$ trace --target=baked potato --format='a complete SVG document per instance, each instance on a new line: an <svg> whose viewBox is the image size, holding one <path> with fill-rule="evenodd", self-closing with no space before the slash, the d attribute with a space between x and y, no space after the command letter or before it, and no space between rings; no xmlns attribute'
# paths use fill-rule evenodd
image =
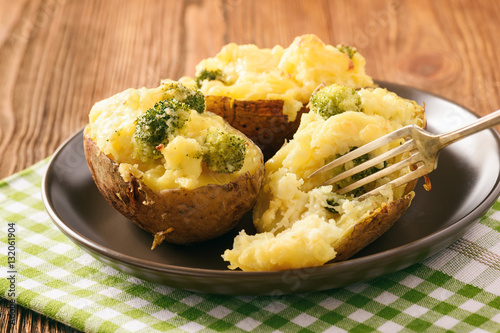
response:
<svg viewBox="0 0 500 333"><path fill-rule="evenodd" d="M298 128L301 114L308 111L307 104L312 93L319 84L339 83L355 88L374 86L372 78L365 74L365 59L355 48L343 45L333 46L324 44L316 35L305 35L297 37L286 49L278 45L271 48L259 48L254 44L240 45L232 43L224 46L216 56L202 60L196 67L195 78L181 78L181 82L197 86L206 97L207 109L224 117L231 125L244 133L262 149L266 157L272 156L283 144L286 139L290 139Z"/></svg>
<svg viewBox="0 0 500 333"><path fill-rule="evenodd" d="M153 248L164 241L179 244L185 244L203 241L222 235L234 227L243 215L253 207L262 182L264 171L262 152L250 139L232 127L221 117L205 110L204 97L199 91L190 89L177 82L166 81L156 88L129 89L95 104L89 113L89 122L84 131L84 151L93 178L100 192L113 207L140 227L154 235Z"/></svg>
<svg viewBox="0 0 500 333"><path fill-rule="evenodd" d="M361 163L367 156L336 168L325 174L307 178L316 170L330 161L377 138L409 124L426 127L424 108L413 101L402 98L382 88L365 88L358 90L339 85L329 85L314 93L309 104L311 111L302 115L300 125L292 140L288 142L270 159L266 162L264 182L253 211L253 221L258 233L249 236L243 229L234 240L233 248L225 250L223 257L229 264L230 270L239 268L245 271L267 271L319 266L329 262L347 259L377 238L392 226L406 210L413 199L415 182L395 188L382 185L404 173L410 172L408 168L384 178L346 195L335 194L335 190L355 181L355 176L339 184L320 186L324 181L343 171ZM370 174L396 163L404 157L399 156L364 171ZM377 186L382 186L379 194L358 200L359 195L370 190ZM381 148L373 154L377 155L402 142L396 142L388 146Z"/></svg>

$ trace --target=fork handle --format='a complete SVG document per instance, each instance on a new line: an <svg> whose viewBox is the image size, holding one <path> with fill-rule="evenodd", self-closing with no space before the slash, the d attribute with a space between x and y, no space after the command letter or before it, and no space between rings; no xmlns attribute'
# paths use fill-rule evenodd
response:
<svg viewBox="0 0 500 333"><path fill-rule="evenodd" d="M481 118L473 123L459 129L443 134L439 136L442 147L444 147L461 139L476 133L485 129L488 129L499 124L500 124L500 109Z"/></svg>

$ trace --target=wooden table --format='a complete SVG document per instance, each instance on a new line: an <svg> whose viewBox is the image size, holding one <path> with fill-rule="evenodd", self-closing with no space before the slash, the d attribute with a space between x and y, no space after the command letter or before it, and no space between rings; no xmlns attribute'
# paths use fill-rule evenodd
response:
<svg viewBox="0 0 500 333"><path fill-rule="evenodd" d="M147 1L97 0L2 0L0 4L0 131L0 150L4 153L0 162L0 179L13 174L52 154L65 139L85 125L90 107L97 101L130 87L157 86L162 78L176 79L184 75L194 75L194 66L202 59L215 55L225 43L254 43L261 47L271 47L276 44L289 45L295 36L313 32L327 43L335 45L341 43L356 46L367 60L367 72L376 79L404 84L430 91L459 103L483 116L500 107L500 44L496 38L499 30L500 2L488 0L459 0L437 1L432 0L310 1L268 0L251 1L237 0L210 1L194 0ZM2 300L0 332L61 332L74 330L28 310L18 308L17 325L8 325L8 301Z"/></svg>

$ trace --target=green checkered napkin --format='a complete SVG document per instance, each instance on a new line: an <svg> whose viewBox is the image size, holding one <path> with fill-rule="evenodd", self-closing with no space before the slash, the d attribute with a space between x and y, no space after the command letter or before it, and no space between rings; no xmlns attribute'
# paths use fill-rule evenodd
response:
<svg viewBox="0 0 500 333"><path fill-rule="evenodd" d="M363 283L329 291L285 296L236 297L193 293L145 281L122 273L102 263L77 247L58 230L46 213L40 195L41 178L49 161L45 160L0 182L0 219L2 223L0 242L1 273L0 295L21 305L86 332L162 332L172 329L189 332L212 331L306 332L310 331L347 332L418 332L427 330L433 332L500 332L500 201L459 240L435 256L401 271ZM14 240L15 258L9 252L9 224L15 228L10 240Z"/></svg>

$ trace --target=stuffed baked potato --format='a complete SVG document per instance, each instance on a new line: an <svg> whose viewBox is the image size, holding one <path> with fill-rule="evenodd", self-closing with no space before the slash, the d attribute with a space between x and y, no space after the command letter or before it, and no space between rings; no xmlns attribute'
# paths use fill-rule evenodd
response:
<svg viewBox="0 0 500 333"><path fill-rule="evenodd" d="M325 186L317 186L325 180L363 161L355 161L316 178L306 178L313 172L330 161L377 138L409 124L425 127L424 108L413 101L404 99L384 89L376 88L355 90L346 86L330 85L319 90L311 98L310 106L311 112L302 115L300 126L291 141L285 144L265 165L264 183L253 212L253 220L258 233L250 236L243 229L234 241L233 248L225 251L222 258L229 262L229 268L250 271L282 270L323 265L328 262L347 259L381 235L404 213L413 199L415 182L396 188L382 187L380 194L357 200L358 195L376 186L382 185L408 171L407 169L391 175L348 195L335 194L334 190L356 180L352 178L343 183ZM372 173L397 162L402 157L398 157L376 166L365 172ZM378 150L377 155L390 147Z"/></svg>
<svg viewBox="0 0 500 333"><path fill-rule="evenodd" d="M153 248L163 241L181 244L203 241L222 235L234 227L243 214L253 208L263 177L263 156L261 150L243 134L230 126L220 116L205 111L204 96L198 91L190 89L177 82L169 81L154 89L130 89L95 104L89 115L89 122L84 131L84 147L86 158L94 180L101 193L111 205L142 228L154 235Z"/></svg>
<svg viewBox="0 0 500 333"><path fill-rule="evenodd" d="M298 128L301 114L308 111L307 104L312 93L319 84L339 83L355 88L374 86L373 80L365 72L365 59L355 48L342 45L335 47L324 43L315 35L298 36L286 49L278 45L272 48L259 48L255 45L239 45L232 43L224 46L215 57L202 60L196 67L196 75L194 79L185 77L180 81L193 85L197 85L206 97L207 109L224 117L231 125L244 133L262 149L266 157L272 156L283 144L286 139L290 139Z"/></svg>

